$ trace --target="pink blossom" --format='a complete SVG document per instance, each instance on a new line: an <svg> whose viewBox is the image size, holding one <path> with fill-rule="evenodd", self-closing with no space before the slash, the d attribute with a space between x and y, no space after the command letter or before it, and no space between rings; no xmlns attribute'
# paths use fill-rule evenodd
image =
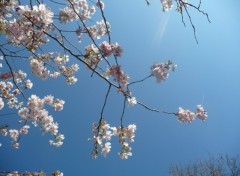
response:
<svg viewBox="0 0 240 176"><path fill-rule="evenodd" d="M12 74L9 72L10 73L6 72L4 74L3 72L0 76L1 79L5 81L12 78Z"/></svg>
<svg viewBox="0 0 240 176"><path fill-rule="evenodd" d="M17 141L18 140L19 132L18 130L14 129L10 129L9 132L10 137L15 141Z"/></svg>
<svg viewBox="0 0 240 176"><path fill-rule="evenodd" d="M181 107L179 107L179 109L177 113L178 120L182 122L186 122L190 123L195 119L196 115L195 113L190 111L191 110L186 110Z"/></svg>
<svg viewBox="0 0 240 176"><path fill-rule="evenodd" d="M105 76L112 76L114 79L114 81L121 83L123 87L126 87L128 83L129 76L121 70L121 66L119 65L114 65L112 66L107 69L105 74L107 75Z"/></svg>
<svg viewBox="0 0 240 176"><path fill-rule="evenodd" d="M109 57L112 53L112 46L107 42L105 41L101 43L100 48L103 53L105 57Z"/></svg>
<svg viewBox="0 0 240 176"><path fill-rule="evenodd" d="M177 67L177 65L172 65L172 63L170 60L165 63L161 63L153 64L151 68L151 74L156 77L158 83L167 79L169 75L169 73L168 73L170 70L175 71Z"/></svg>
<svg viewBox="0 0 240 176"><path fill-rule="evenodd" d="M207 119L208 115L207 116L207 111L205 111L203 107L200 105L197 106L196 115L200 120L205 121Z"/></svg>
<svg viewBox="0 0 240 176"><path fill-rule="evenodd" d="M64 103L65 105L65 101L58 99L54 100L54 101L52 105L52 108L56 111L61 111L63 108Z"/></svg>
<svg viewBox="0 0 240 176"><path fill-rule="evenodd" d="M1 133L3 136L7 136L8 132L9 131L5 128L3 128L2 130L1 128Z"/></svg>
<svg viewBox="0 0 240 176"><path fill-rule="evenodd" d="M20 134L27 134L28 133L28 129L31 127L29 125L25 125L19 130Z"/></svg>
<svg viewBox="0 0 240 176"><path fill-rule="evenodd" d="M104 9L104 5L103 1L101 1L97 0L96 5L97 7L102 9L103 10Z"/></svg>
<svg viewBox="0 0 240 176"><path fill-rule="evenodd" d="M161 0L163 7L163 11L168 11L173 7L173 3L172 0Z"/></svg>

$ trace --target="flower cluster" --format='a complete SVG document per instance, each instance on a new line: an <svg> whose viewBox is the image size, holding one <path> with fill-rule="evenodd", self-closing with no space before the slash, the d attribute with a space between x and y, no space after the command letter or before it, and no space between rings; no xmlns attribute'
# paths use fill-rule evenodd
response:
<svg viewBox="0 0 240 176"><path fill-rule="evenodd" d="M161 2L163 6L163 11L168 11L173 7L173 3L172 0L161 0Z"/></svg>
<svg viewBox="0 0 240 176"><path fill-rule="evenodd" d="M121 84L122 84L123 87L125 87L129 84L128 83L129 76L121 70L121 66L119 65L112 65L114 66L110 66L105 72L105 77L109 78L107 77L112 76L114 80L115 81Z"/></svg>
<svg viewBox="0 0 240 176"><path fill-rule="evenodd" d="M105 41L100 44L100 49L105 57L109 57L112 53L114 56L120 57L121 56L123 51L121 47L120 47L118 43L114 44L109 44L109 43Z"/></svg>
<svg viewBox="0 0 240 176"><path fill-rule="evenodd" d="M56 171L50 174L44 173L43 171L35 172L31 172L19 173L18 171L14 171L10 173L6 173L8 174L5 176L44 176L48 175L57 176L63 176L63 173L59 171Z"/></svg>
<svg viewBox="0 0 240 176"><path fill-rule="evenodd" d="M78 64L72 64L71 66L67 66L63 65L60 67L60 72L64 77L65 75L66 79L65 81L69 84L72 85L70 84L75 84L77 82L77 78L73 75L78 71L79 67Z"/></svg>
<svg viewBox="0 0 240 176"><path fill-rule="evenodd" d="M86 53L84 57L84 61L92 68L95 68L101 60L101 57L100 57L98 48L93 45L90 45L86 47L85 48Z"/></svg>
<svg viewBox="0 0 240 176"><path fill-rule="evenodd" d="M22 85L20 85L26 89L31 89L33 86L33 84L30 79L24 80L27 76L27 74L21 70L17 71L19 72L14 73L14 79L15 79L17 83L22 83Z"/></svg>
<svg viewBox="0 0 240 176"><path fill-rule="evenodd" d="M130 125L127 127L117 127L119 128L114 127L110 127L110 126L103 118L100 123L96 124L95 122L93 125L93 132L94 136L92 139L88 139L94 141L94 149L92 152L92 157L96 159L99 152L98 151L98 146L101 150L101 153L105 158L111 149L111 145L110 141L112 136L118 136L119 138L119 142L121 145L121 150L118 154L121 159L128 159L129 156L132 156L131 149L131 148L128 143L129 142L134 142L135 133L136 129L136 125L134 124Z"/></svg>
<svg viewBox="0 0 240 176"><path fill-rule="evenodd" d="M6 20L4 18L12 17L12 15L11 11L18 5L18 1L16 0L2 0L4 1L0 1L0 15L1 13L0 20L0 26L1 26L1 22L6 22ZM1 27L0 28L1 30Z"/></svg>
<svg viewBox="0 0 240 176"><path fill-rule="evenodd" d="M194 120L195 120L196 117L203 121L205 121L206 120L208 116L207 113L201 105L198 105L195 113L189 110L186 110L181 107L179 107L179 109L177 113L176 114L177 118L178 116L178 120L185 123L186 122L190 123Z"/></svg>
<svg viewBox="0 0 240 176"><path fill-rule="evenodd" d="M56 138L58 143L61 143L57 146L63 145L61 141L65 138L63 136L58 133L58 123L54 122L54 120L52 116L48 114L48 110L44 109L45 104L52 106L53 109L57 111L61 111L63 108L64 102L63 100L55 99L54 101L54 97L50 95L46 96L42 99L35 95L30 95L32 96L28 99L27 106L22 108L18 111L18 115L25 121L32 121L32 123L36 126L41 125L41 129L44 133L49 132ZM26 134L28 128L29 127L25 126L19 130L21 131L19 132ZM52 143L53 145L53 142L49 142Z"/></svg>
<svg viewBox="0 0 240 176"><path fill-rule="evenodd" d="M20 134L28 134L28 130L30 127L29 125L25 125L21 128L19 129L21 130L13 129L7 130L7 128L2 129L1 132L3 136L6 136L8 133L9 132L10 137L12 140L12 147L16 148L17 149L18 149L20 145L19 142L19 138Z"/></svg>
<svg viewBox="0 0 240 176"><path fill-rule="evenodd" d="M14 129L10 129L9 132L10 137L15 141L17 141L18 140L19 132L18 130Z"/></svg>
<svg viewBox="0 0 240 176"><path fill-rule="evenodd" d="M163 8L163 12L165 12L171 10L173 7L173 0L161 0L161 1ZM189 2L186 0L179 0L181 1L176 1L177 7L177 11L181 13L182 13L182 8L183 6L187 8L189 5L187 3Z"/></svg>
<svg viewBox="0 0 240 176"><path fill-rule="evenodd" d="M4 80L5 81L6 81L14 77L14 79L16 82L17 83L22 83L22 85L21 86L27 89L31 89L33 85L34 84L30 81L32 80L27 79L29 80L23 80L26 78L27 74L21 70L19 70L19 71L15 73L9 72L5 72L0 74L0 79ZM16 93L15 91L14 95Z"/></svg>
<svg viewBox="0 0 240 176"><path fill-rule="evenodd" d="M45 36L44 32L49 31L52 23L53 13L45 4L40 4L39 5L35 5L32 9L27 6L19 6L16 8L16 12L18 16L18 19L14 18L13 20L7 22L5 28L5 32L10 42L14 45L24 45L30 51L34 52L41 44L49 42L48 41L45 37Z"/></svg>
<svg viewBox="0 0 240 176"><path fill-rule="evenodd" d="M32 121L32 122L35 126L40 125L41 125L41 129L44 133L49 132L54 136L55 140L55 141L51 140L49 141L51 145L58 147L62 145L63 143L64 135L58 133L58 125L57 123L53 121L53 117L50 115L48 115L48 111L45 109L43 109L45 104L52 106L52 108L56 111L61 111L65 102L63 100L55 99L54 98L54 97L50 95L46 96L42 99L41 99L35 95L33 95L29 98L27 103L28 107L24 107L22 108L18 111L18 115L23 119L18 122L24 122L24 125L19 130L15 129L10 129L9 131L6 127L1 129L1 133L4 137L5 136L9 133L9 135L12 140L12 146L15 148L19 148L20 144L19 143L19 138L21 134L28 134L28 129L31 127L25 123L28 121Z"/></svg>
<svg viewBox="0 0 240 176"><path fill-rule="evenodd" d="M51 146L52 145L56 147L59 147L63 145L63 142L62 142L64 139L65 138L63 134L57 134L55 137L55 141L51 140L49 140Z"/></svg>
<svg viewBox="0 0 240 176"><path fill-rule="evenodd" d="M18 93L19 95L19 90L17 89L12 90L14 86L13 87L13 83L9 81L5 82L6 81L0 81L0 108L3 108L4 106L4 101L7 102L9 108L15 108L17 109L22 106L22 102L19 102L17 97L16 96Z"/></svg>
<svg viewBox="0 0 240 176"><path fill-rule="evenodd" d="M41 58L41 56L40 56L37 58L30 57L29 60L30 58L30 66L32 73L39 77L39 78L43 79L47 79L49 74L50 74L50 71L45 67L45 63L44 62Z"/></svg>
<svg viewBox="0 0 240 176"><path fill-rule="evenodd" d="M4 128L1 128L0 132L3 136L7 136L8 132L8 130L5 126Z"/></svg>
<svg viewBox="0 0 240 176"><path fill-rule="evenodd" d="M79 70L79 68L78 64L73 64L69 66L67 66L67 62L69 62L69 56L67 55L60 55L54 56L54 53L50 53L48 54L44 54L40 55L36 58L32 57L30 57L30 66L33 73L42 79L47 79L49 75L52 78L57 78L61 73L65 78L66 76L66 82L69 84L74 84L77 82L77 78L73 75ZM57 68L52 72L46 68L46 63L51 61L51 59Z"/></svg>
<svg viewBox="0 0 240 176"><path fill-rule="evenodd" d="M19 6L17 10L18 15L20 15L25 20L30 21L34 24L42 28L48 28L51 23L52 25L53 20L52 19L54 15L52 11L44 4L40 4L38 5L34 5L32 9L27 6Z"/></svg>
<svg viewBox="0 0 240 176"><path fill-rule="evenodd" d="M69 2L68 6L63 9L61 9L59 14L60 18L60 22L63 23L67 23L74 20L79 19L79 17L84 21L90 19L91 19L91 14L92 16L95 12L96 11L94 6L89 6L86 0L70 0L67 2Z"/></svg>
<svg viewBox="0 0 240 176"><path fill-rule="evenodd" d="M200 105L197 106L196 115L200 120L205 121L207 119L208 115L207 116L207 111L205 111L203 107Z"/></svg>
<svg viewBox="0 0 240 176"><path fill-rule="evenodd" d="M106 25L104 21L105 20L100 20L102 21L97 21L95 25L92 26L87 28L89 32L91 37L94 38L100 39L100 38L106 34L107 34L107 33L110 28L110 24L107 22L106 21Z"/></svg>
<svg viewBox="0 0 240 176"><path fill-rule="evenodd" d="M13 77L11 72L3 72L5 73L1 73L0 78L1 79L5 81L12 78Z"/></svg>
<svg viewBox="0 0 240 176"><path fill-rule="evenodd" d="M170 60L165 63L161 63L153 64L151 68L151 74L156 77L158 83L161 83L159 82L163 81L168 78L169 74L169 72L168 74L169 70L175 71L177 67L177 65L172 65L172 63Z"/></svg>
<svg viewBox="0 0 240 176"><path fill-rule="evenodd" d="M94 141L94 150L92 151L92 155L96 160L98 153L98 147L100 148L101 152L105 158L110 151L111 149L111 143L109 141L111 140L112 132L110 130L111 128L103 118L100 123L93 123L93 131L92 131L94 135L93 139L88 139Z"/></svg>
<svg viewBox="0 0 240 176"><path fill-rule="evenodd" d="M133 149L129 146L129 142L134 142L135 133L136 129L136 125L134 124L130 125L127 126L129 127L121 127L115 128L117 127L112 127L113 132L113 136L114 135L119 137L119 142L121 146L121 149L119 153L118 154L121 159L128 159L129 156L132 156L131 150Z"/></svg>

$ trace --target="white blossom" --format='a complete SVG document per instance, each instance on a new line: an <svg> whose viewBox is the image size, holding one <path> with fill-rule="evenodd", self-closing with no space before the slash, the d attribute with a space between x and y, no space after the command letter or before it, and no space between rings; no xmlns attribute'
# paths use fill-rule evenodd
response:
<svg viewBox="0 0 240 176"><path fill-rule="evenodd" d="M130 97L132 98L127 98L128 104L131 106L133 106L137 104L137 101L135 97Z"/></svg>

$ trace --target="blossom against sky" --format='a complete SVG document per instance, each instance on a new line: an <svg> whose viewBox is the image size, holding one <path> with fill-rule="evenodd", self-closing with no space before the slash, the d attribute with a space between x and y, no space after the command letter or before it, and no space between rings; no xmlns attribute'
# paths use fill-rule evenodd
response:
<svg viewBox="0 0 240 176"><path fill-rule="evenodd" d="M49 133L43 136L38 128L31 128L29 134L21 138L21 147L16 150L8 146L10 140L1 135L0 140L4 144L0 149L0 170L10 171L14 170L25 171L31 171L44 170L50 172L54 170L60 170L66 175L72 175L76 174L91 175L101 174L108 175L158 175L166 175L170 164L180 162L185 163L208 157L208 153L215 154L229 153L231 155L238 155L240 145L239 120L238 116L240 95L239 91L240 85L239 79L240 71L239 52L240 26L238 21L240 16L239 8L240 3L236 1L202 1L202 7L209 15L211 21L210 25L204 16L194 11L190 11L194 23L199 44L196 44L191 26L186 20L186 28L182 24L180 15L174 11L175 6L170 12L163 13L159 1L152 1L151 5L147 7L146 2L113 1L105 0L105 14L111 25L112 40L122 46L123 52L120 62L126 73L130 76L130 80L138 80L150 74L152 63L165 62L170 59L178 66L177 70L170 73L167 80L157 84L154 77L138 85L132 85L133 97L149 106L172 112L177 112L179 105L184 109L194 110L199 103L208 110L208 118L205 122L199 121L194 121L190 124L180 123L175 116L151 112L137 105L126 107L124 125L134 124L137 126L134 141L131 145L132 156L127 160L122 160L117 156L121 148L118 143L117 138L112 139L111 151L106 158L99 156L97 160L92 159L91 154L93 147L92 143L87 141L92 135L92 123L98 120L106 91L107 85L95 76L91 78L85 67L81 65L77 75L78 81L74 86L65 85L62 80L46 80L42 82L35 77L31 76L35 83L32 88L42 99L46 93L51 94L65 101L63 112L54 112L61 131L65 137L63 146L59 148L49 147ZM122 106L118 103L122 101L122 97L114 91L110 91L111 96L104 115L110 125L118 127ZM3 116L1 122L9 121L9 123L14 122L15 116ZM109 147L107 143L104 152L108 152Z"/></svg>

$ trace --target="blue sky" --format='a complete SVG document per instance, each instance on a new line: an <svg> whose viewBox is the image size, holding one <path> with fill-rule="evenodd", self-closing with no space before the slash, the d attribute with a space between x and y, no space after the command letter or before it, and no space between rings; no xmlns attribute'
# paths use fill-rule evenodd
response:
<svg viewBox="0 0 240 176"><path fill-rule="evenodd" d="M124 119L124 125L135 123L137 127L135 142L131 144L134 155L127 160L121 160L117 155L119 148L116 138L112 139L112 150L106 158L99 156L97 160L92 159L90 154L94 145L86 140L92 136L91 131L92 123L99 119L101 110L108 85L96 76L90 77L91 73L81 64L78 76L79 81L76 85L70 86L66 85L62 79L41 81L33 77L34 85L33 91L41 97L49 93L66 101L64 110L53 114L59 124L60 130L65 136L64 144L60 149L49 146L50 135L42 135L39 129L32 127L29 134L21 138L21 147L17 150L10 148L10 142L8 138L0 136L0 141L4 144L0 149L0 170L11 171L15 170L22 171L34 171L43 170L49 172L59 169L67 176L74 175L124 175L166 175L171 164L184 164L200 159L208 158L209 153L215 155L227 153L232 156L239 156L240 142L239 118L240 100L240 68L239 56L240 52L240 25L239 21L240 15L240 2L232 0L212 1L202 1L202 9L209 14L211 24L207 21L206 17L196 11L190 10L199 44L196 44L191 26L185 17L186 27L182 24L180 15L173 10L163 14L159 1L153 0L151 5L147 6L144 0L140 1L115 1L105 0L105 14L111 25L111 33L112 41L120 43L124 50L123 57L118 60L123 68L130 76L132 80L137 80L149 75L152 63L164 61L170 59L179 66L175 73L170 73L170 77L165 82L157 84L154 77L132 87L133 94L140 102L144 102L148 106L172 112L177 112L179 106L195 110L196 105L201 104L208 110L209 117L204 123L198 120L190 124L179 123L174 116L151 112L139 106L127 107ZM108 123L113 126L119 126L122 107L122 96L112 89L104 115ZM0 123L14 123L18 117L12 116L1 117Z"/></svg>

